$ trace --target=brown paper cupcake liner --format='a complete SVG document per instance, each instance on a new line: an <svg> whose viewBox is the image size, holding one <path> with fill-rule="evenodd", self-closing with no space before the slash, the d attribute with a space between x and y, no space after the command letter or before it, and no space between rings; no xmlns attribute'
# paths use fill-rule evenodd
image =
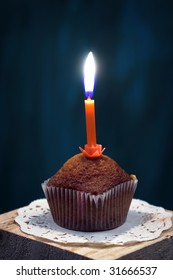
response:
<svg viewBox="0 0 173 280"><path fill-rule="evenodd" d="M54 222L60 226L68 229L80 231L101 231L115 228L123 224L126 220L130 205L137 186L138 180L136 179L118 185L105 192L101 194L96 195L84 192L71 189L64 188L51 186L47 186L48 180L43 183L42 186L45 195L47 199Z"/></svg>

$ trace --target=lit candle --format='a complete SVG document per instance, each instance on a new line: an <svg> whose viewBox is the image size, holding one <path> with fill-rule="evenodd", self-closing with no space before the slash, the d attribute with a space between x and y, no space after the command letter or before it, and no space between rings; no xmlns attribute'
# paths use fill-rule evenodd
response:
<svg viewBox="0 0 173 280"><path fill-rule="evenodd" d="M85 92L87 99L86 101L85 99L85 106L86 124L87 142L88 146L95 146L96 144L96 135L95 116L95 107L94 100L91 99L91 98L93 94L94 87L95 71L95 64L92 52L89 53L84 66L84 84Z"/></svg>
<svg viewBox="0 0 173 280"><path fill-rule="evenodd" d="M92 98L94 89L95 73L95 64L92 52L90 52L86 60L84 67L84 80L85 94L87 98L85 101L85 110L86 124L87 144L85 145L85 149L80 148L80 149L85 156L91 158L96 158L100 156L105 149L106 148L102 149L102 145L96 143L96 135L95 114L95 107L94 100L90 98Z"/></svg>

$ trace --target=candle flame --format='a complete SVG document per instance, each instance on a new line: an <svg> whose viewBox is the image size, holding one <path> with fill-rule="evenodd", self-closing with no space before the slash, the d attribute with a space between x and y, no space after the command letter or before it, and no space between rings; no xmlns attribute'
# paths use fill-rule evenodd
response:
<svg viewBox="0 0 173 280"><path fill-rule="evenodd" d="M89 52L89 53L86 60L84 67L84 83L85 93L87 98L91 98L93 95L94 86L95 76L95 72L96 70L94 58L92 52Z"/></svg>

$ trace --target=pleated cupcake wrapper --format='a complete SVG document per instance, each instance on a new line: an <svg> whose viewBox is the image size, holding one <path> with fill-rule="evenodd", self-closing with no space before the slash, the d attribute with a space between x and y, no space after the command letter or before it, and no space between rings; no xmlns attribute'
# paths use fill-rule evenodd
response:
<svg viewBox="0 0 173 280"><path fill-rule="evenodd" d="M117 227L121 225L125 222L131 202L137 186L138 180L131 180L127 182L120 184L101 194L96 195L84 192L71 189L64 188L51 186L47 186L48 180L42 184L43 190L48 202L52 216L55 222L60 226L69 229L73 230L86 231L99 231L111 229Z"/></svg>

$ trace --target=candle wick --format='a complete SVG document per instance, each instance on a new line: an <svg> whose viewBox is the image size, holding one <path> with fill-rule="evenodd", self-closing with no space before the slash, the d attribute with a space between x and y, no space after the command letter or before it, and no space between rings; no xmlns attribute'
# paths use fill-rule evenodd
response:
<svg viewBox="0 0 173 280"><path fill-rule="evenodd" d="M91 100L91 94L89 92L88 95L87 99L90 100Z"/></svg>

